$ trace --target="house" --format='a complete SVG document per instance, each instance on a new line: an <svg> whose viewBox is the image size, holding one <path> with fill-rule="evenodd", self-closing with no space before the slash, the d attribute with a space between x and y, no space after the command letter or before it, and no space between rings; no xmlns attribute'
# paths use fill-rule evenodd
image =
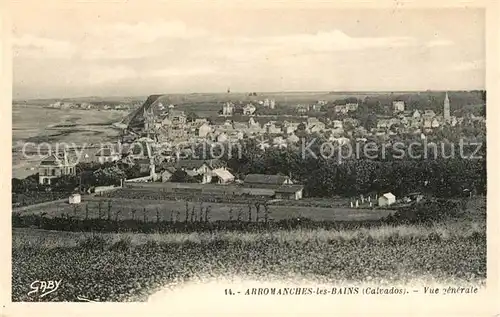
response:
<svg viewBox="0 0 500 317"><path fill-rule="evenodd" d="M309 133L313 133L318 132L325 130L326 126L323 122L319 121L317 118L313 117L309 118L308 117L306 124L306 129Z"/></svg>
<svg viewBox="0 0 500 317"><path fill-rule="evenodd" d="M252 104L248 104L243 107L243 115L253 115L255 113L256 109L256 107Z"/></svg>
<svg viewBox="0 0 500 317"><path fill-rule="evenodd" d="M207 118L196 118L193 123L195 124L193 125L200 126L204 124L209 124L209 120L208 122Z"/></svg>
<svg viewBox="0 0 500 317"><path fill-rule="evenodd" d="M69 162L68 157L65 150L62 157L55 154L49 156L42 160L38 169L39 177L39 184L50 185L52 180L66 175L76 175L76 169L75 164Z"/></svg>
<svg viewBox="0 0 500 317"><path fill-rule="evenodd" d="M404 112L405 109L405 105L404 101L393 101L393 112L395 113L399 113Z"/></svg>
<svg viewBox="0 0 500 317"><path fill-rule="evenodd" d="M327 139L333 144L337 144L341 146L349 144L350 140L349 138L343 137L337 137L333 135L332 135Z"/></svg>
<svg viewBox="0 0 500 317"><path fill-rule="evenodd" d="M244 180L244 187L255 188L276 188L283 185L292 185L293 183L288 176L278 175L256 174L248 174Z"/></svg>
<svg viewBox="0 0 500 317"><path fill-rule="evenodd" d="M100 164L103 164L109 162L113 162L117 161L121 159L121 153L110 148L103 148L99 150L98 150L95 156L97 160Z"/></svg>
<svg viewBox="0 0 500 317"><path fill-rule="evenodd" d="M333 120L332 122L334 130L335 129L343 129L343 122L339 120Z"/></svg>
<svg viewBox="0 0 500 317"><path fill-rule="evenodd" d="M256 196L272 198L275 194L275 190L271 188L258 188L245 187L241 188L241 193L244 195Z"/></svg>
<svg viewBox="0 0 500 317"><path fill-rule="evenodd" d="M434 111L432 110L425 110L422 116L425 118L427 118L431 119L435 117L436 115Z"/></svg>
<svg viewBox="0 0 500 317"><path fill-rule="evenodd" d="M234 111L234 104L230 102L227 102L223 104L222 109L222 115L225 116L232 116Z"/></svg>
<svg viewBox="0 0 500 317"><path fill-rule="evenodd" d="M232 122L232 129L235 131L240 131L246 129L248 126L248 124L244 122Z"/></svg>
<svg viewBox="0 0 500 317"><path fill-rule="evenodd" d="M302 199L303 195L303 185L295 185L291 184L293 185L283 185L278 187L275 191L275 198L278 199L294 200L298 200Z"/></svg>
<svg viewBox="0 0 500 317"><path fill-rule="evenodd" d="M257 144L257 148L262 151L264 151L269 148L271 147L269 143L267 142L269 141L262 141Z"/></svg>
<svg viewBox="0 0 500 317"><path fill-rule="evenodd" d="M391 124L389 119L379 119L377 122L377 129L385 129L390 128Z"/></svg>
<svg viewBox="0 0 500 317"><path fill-rule="evenodd" d="M273 121L271 121L265 124L265 129L268 134L281 134L282 132L282 131L281 127L277 127L275 122Z"/></svg>
<svg viewBox="0 0 500 317"><path fill-rule="evenodd" d="M336 113L338 113L347 114L349 111L348 107L346 106L348 105L335 105L334 109Z"/></svg>
<svg viewBox="0 0 500 317"><path fill-rule="evenodd" d="M348 103L344 106L346 106L348 112L355 111L357 111L359 104L357 103Z"/></svg>
<svg viewBox="0 0 500 317"><path fill-rule="evenodd" d="M220 184L226 184L234 182L235 178L227 169L223 168L217 168L212 171L213 175L213 178L217 179L217 183Z"/></svg>
<svg viewBox="0 0 500 317"><path fill-rule="evenodd" d="M135 164L139 166L140 173L145 173L149 171L150 171L151 160L148 158L143 158L135 160Z"/></svg>
<svg viewBox="0 0 500 317"><path fill-rule="evenodd" d="M218 160L215 159L211 160L182 160L178 161L174 168L179 169L185 172L190 176L194 177L199 175L202 184L213 183L225 184L234 181L234 176L228 171L223 163Z"/></svg>
<svg viewBox="0 0 500 317"><path fill-rule="evenodd" d="M300 140L300 138L293 133L291 134L287 137L287 142L293 144L298 143Z"/></svg>
<svg viewBox="0 0 500 317"><path fill-rule="evenodd" d="M285 139L281 136L277 136L279 137L275 137L272 142L273 143L273 147L281 148L285 148L287 147L287 143Z"/></svg>
<svg viewBox="0 0 500 317"><path fill-rule="evenodd" d="M212 132L212 127L207 123L203 123L197 130L197 136L203 138L204 138L209 134Z"/></svg>
<svg viewBox="0 0 500 317"><path fill-rule="evenodd" d="M187 118L187 117L184 112L185 111L170 109L165 119L163 120L162 125L166 125L177 126L186 124Z"/></svg>
<svg viewBox="0 0 500 317"><path fill-rule="evenodd" d="M272 109L276 108L275 107L275 101L274 99L270 99L266 98L263 102L264 103L262 103L264 107Z"/></svg>
<svg viewBox="0 0 500 317"><path fill-rule="evenodd" d="M321 122L317 122L319 123L312 125L313 126L307 128L307 131L310 133L318 133L325 130L325 124Z"/></svg>
<svg viewBox="0 0 500 317"><path fill-rule="evenodd" d="M77 193L70 195L68 201L69 204L77 204L81 203L81 195Z"/></svg>
<svg viewBox="0 0 500 317"><path fill-rule="evenodd" d="M360 125L360 121L358 119L352 118L344 118L343 121L343 125L345 126L358 127Z"/></svg>
<svg viewBox="0 0 500 317"><path fill-rule="evenodd" d="M296 111L300 114L304 114L310 111L310 106L308 105L297 105L296 107Z"/></svg>
<svg viewBox="0 0 500 317"><path fill-rule="evenodd" d="M406 202L415 202L417 203L423 200L424 199L424 195L420 193L417 192L413 193L407 194L405 198Z"/></svg>
<svg viewBox="0 0 500 317"><path fill-rule="evenodd" d="M420 119L421 117L421 113L417 110L415 110L412 115L412 118L416 119Z"/></svg>
<svg viewBox="0 0 500 317"><path fill-rule="evenodd" d="M378 206L380 207L389 206L395 203L396 202L396 198L393 194L389 192L382 195L378 198Z"/></svg>
<svg viewBox="0 0 500 317"><path fill-rule="evenodd" d="M320 104L313 104L312 107L312 111L314 111L318 112L322 110L322 105Z"/></svg>
<svg viewBox="0 0 500 317"><path fill-rule="evenodd" d="M438 128L440 125L440 123L438 119L434 118L431 122L431 127L434 128Z"/></svg>
<svg viewBox="0 0 500 317"><path fill-rule="evenodd" d="M172 173L170 170L166 170L160 173L161 175L161 180L163 183L166 182L170 181L173 175L173 171Z"/></svg>
<svg viewBox="0 0 500 317"><path fill-rule="evenodd" d="M228 141L228 136L227 134L223 132L224 133L219 134L216 138L217 142L222 143L224 143Z"/></svg>

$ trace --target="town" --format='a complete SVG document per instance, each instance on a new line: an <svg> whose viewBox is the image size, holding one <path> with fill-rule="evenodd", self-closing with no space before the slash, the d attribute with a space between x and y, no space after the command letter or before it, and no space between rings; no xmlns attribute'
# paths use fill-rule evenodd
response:
<svg viewBox="0 0 500 317"><path fill-rule="evenodd" d="M153 191L187 193L199 200L205 198L251 197L267 200L300 200L304 198L344 196L351 197L343 202L344 206L352 208L366 207L373 208L411 201L416 196L420 197L430 181L432 190L436 192L432 171L394 186L390 181L380 184L375 165L395 165L382 160L375 162L346 160L347 165L335 160L322 160L314 166L333 164L326 173L346 168L351 164L364 164L375 170L361 182L371 184L365 188L359 188L359 171L352 172L339 179L344 185L321 182L325 174L313 179L308 177L318 172L307 169L308 157L292 158L296 164L280 161L269 162L269 156L298 155L305 140L318 139L331 145L341 152L343 147L368 143L387 144L398 141L445 141L450 143L465 139L469 142L485 141L485 115L480 111L466 111L462 108L454 107L448 92L431 95L435 103L430 110L414 101L410 106L404 101L391 96L382 101L349 97L331 102L320 100L310 104L280 105L275 99L252 97L252 102L240 102L225 101L217 103L220 107L215 116L205 117L182 110L183 106L169 103L169 95L152 95L140 106L131 111L116 127L122 130L118 141L73 148L62 146L63 151L51 153L41 160L36 180L41 187L52 188L54 192L62 191L61 195L97 193L111 197L125 197L146 186ZM449 187L465 194L481 191L482 182L464 175L459 185L442 184L443 189ZM349 177L356 177L358 185L346 189ZM481 174L481 165L477 163L473 170ZM16 199L18 207L27 203ZM414 169L406 158L407 169ZM452 159L460 164L468 161Z"/></svg>
<svg viewBox="0 0 500 317"><path fill-rule="evenodd" d="M334 314L352 307L357 316L381 307L378 296L403 295L392 301L391 312L400 305L403 315L415 306L414 295L426 302L425 313L434 299L443 314L443 290L450 294L483 293L491 286L486 278L493 276L488 258L487 214L492 212L491 170L491 119L495 117L495 100L488 90L492 73L488 25L491 9L479 6L419 9L397 0L392 6L362 6L276 1L270 4L169 1L104 3L84 1L22 5L12 1L12 66L11 227L11 302L145 302L140 312L151 305L171 314L206 315L211 306L232 315L258 315L288 311L313 315L329 303ZM455 313L472 310L459 304L479 304L486 311L486 300L460 300L451 307ZM275 288L291 298L257 298L241 301L246 292L271 296ZM336 295L321 301L303 290L314 290L312 295ZM356 295L371 295L373 299L360 298L362 305L354 303ZM350 296L345 302L336 296Z"/></svg>

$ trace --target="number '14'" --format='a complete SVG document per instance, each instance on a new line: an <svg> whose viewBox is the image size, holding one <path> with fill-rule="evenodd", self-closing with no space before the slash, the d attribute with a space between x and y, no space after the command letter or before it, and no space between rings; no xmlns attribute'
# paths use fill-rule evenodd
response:
<svg viewBox="0 0 500 317"><path fill-rule="evenodd" d="M233 291L230 289L225 289L225 295L234 295Z"/></svg>

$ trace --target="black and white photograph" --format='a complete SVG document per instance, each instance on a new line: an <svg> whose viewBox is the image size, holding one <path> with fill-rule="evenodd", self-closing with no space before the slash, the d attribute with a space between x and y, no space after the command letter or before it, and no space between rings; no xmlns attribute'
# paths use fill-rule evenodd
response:
<svg viewBox="0 0 500 317"><path fill-rule="evenodd" d="M223 280L230 286L210 287L210 294L226 301L288 298L304 302L314 298L389 298L396 303L407 296L475 296L486 289L487 269L486 9L477 7L407 8L401 6L360 8L292 5L184 5L180 2L102 2L58 1L29 5L11 1L12 87L12 124L11 209L12 243L11 302L170 302L189 285L214 285ZM195 307L201 293L182 304Z"/></svg>

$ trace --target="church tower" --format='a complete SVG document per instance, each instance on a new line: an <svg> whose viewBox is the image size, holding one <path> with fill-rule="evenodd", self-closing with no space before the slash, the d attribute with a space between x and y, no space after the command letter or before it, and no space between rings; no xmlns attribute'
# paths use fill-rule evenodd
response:
<svg viewBox="0 0 500 317"><path fill-rule="evenodd" d="M444 102L444 120L448 122L451 118L450 111L450 103L447 91L446 94Z"/></svg>

